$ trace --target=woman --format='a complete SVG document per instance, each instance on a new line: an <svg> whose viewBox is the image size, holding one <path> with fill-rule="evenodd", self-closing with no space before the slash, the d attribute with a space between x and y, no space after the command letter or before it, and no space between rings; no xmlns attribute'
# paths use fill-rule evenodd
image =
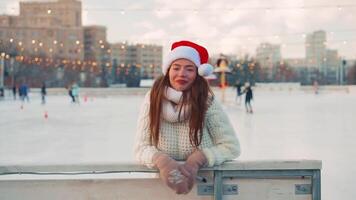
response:
<svg viewBox="0 0 356 200"><path fill-rule="evenodd" d="M135 148L135 156L139 162L149 167L155 167L159 170L161 179L178 194L187 194L192 188L199 168L206 166L209 167L223 163L225 161L233 159L240 155L240 146L234 130L229 121L228 118L215 98L207 82L203 76L207 76L212 73L213 69L211 65L207 64L208 58L208 52L204 47L188 41L173 42L172 49L169 53L163 65L162 70L164 75L156 80L151 90L146 95L140 112L138 121L137 138ZM184 163L176 162L178 161L185 161Z"/></svg>

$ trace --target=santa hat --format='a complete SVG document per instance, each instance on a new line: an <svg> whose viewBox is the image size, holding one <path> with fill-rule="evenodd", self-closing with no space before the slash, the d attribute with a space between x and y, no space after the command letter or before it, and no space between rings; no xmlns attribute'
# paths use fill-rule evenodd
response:
<svg viewBox="0 0 356 200"><path fill-rule="evenodd" d="M186 59L191 61L197 66L198 70L198 74L201 76L209 76L213 71L213 66L207 63L209 58L209 55L207 50L203 47L199 45L189 41L179 41L172 44L171 50L167 56L163 63L162 70L163 74L166 74L170 66L175 60L180 59Z"/></svg>

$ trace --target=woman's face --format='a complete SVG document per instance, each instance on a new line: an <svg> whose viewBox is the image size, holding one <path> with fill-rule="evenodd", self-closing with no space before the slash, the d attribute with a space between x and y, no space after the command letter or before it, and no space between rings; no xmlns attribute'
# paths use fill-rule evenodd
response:
<svg viewBox="0 0 356 200"><path fill-rule="evenodd" d="M184 91L190 88L194 81L195 81L197 74L197 68L194 63L189 60L185 59L179 59L174 61L171 65L169 69L169 80L171 85L175 90L180 91Z"/></svg>

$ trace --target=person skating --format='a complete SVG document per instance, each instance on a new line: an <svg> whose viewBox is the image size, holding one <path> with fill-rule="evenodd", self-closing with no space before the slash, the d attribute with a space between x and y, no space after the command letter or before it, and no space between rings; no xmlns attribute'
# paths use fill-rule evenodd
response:
<svg viewBox="0 0 356 200"><path fill-rule="evenodd" d="M45 82L42 83L41 92L41 98L42 102L40 103L45 104L46 102L46 97L47 91L46 90L46 86Z"/></svg>
<svg viewBox="0 0 356 200"><path fill-rule="evenodd" d="M13 99L16 100L17 96L17 88L15 83L12 88Z"/></svg>
<svg viewBox="0 0 356 200"><path fill-rule="evenodd" d="M75 98L73 94L73 92L72 85L69 85L67 89L68 89L68 95L70 96L72 103L75 103Z"/></svg>
<svg viewBox="0 0 356 200"><path fill-rule="evenodd" d="M235 82L237 83L235 85L236 89L236 95L235 100L240 106L241 102L241 97L243 93L242 92L241 86L242 88L242 86L239 80Z"/></svg>
<svg viewBox="0 0 356 200"><path fill-rule="evenodd" d="M245 92L245 104L246 112L251 113L253 113L253 111L252 107L251 102L253 99L253 92L251 87L249 83L247 81L245 84L244 94Z"/></svg>

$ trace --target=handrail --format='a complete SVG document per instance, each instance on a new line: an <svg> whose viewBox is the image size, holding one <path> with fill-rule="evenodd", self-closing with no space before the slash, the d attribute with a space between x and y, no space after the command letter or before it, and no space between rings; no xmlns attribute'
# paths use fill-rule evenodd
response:
<svg viewBox="0 0 356 200"><path fill-rule="evenodd" d="M76 164L67 165L61 164L47 164L5 165L0 165L0 175L19 174L56 174L54 173L63 174L68 174L77 172L85 174L85 172L90 173L105 173L103 172L112 173L137 172L149 172L153 173L158 171L152 167L152 169L137 163L131 163L114 163L94 164L90 163ZM200 170L206 171L223 170L227 171L232 170L271 170L312 169L321 169L322 166L321 161L315 160L260 160L256 161L235 161L227 162L221 165L209 168L204 168Z"/></svg>

